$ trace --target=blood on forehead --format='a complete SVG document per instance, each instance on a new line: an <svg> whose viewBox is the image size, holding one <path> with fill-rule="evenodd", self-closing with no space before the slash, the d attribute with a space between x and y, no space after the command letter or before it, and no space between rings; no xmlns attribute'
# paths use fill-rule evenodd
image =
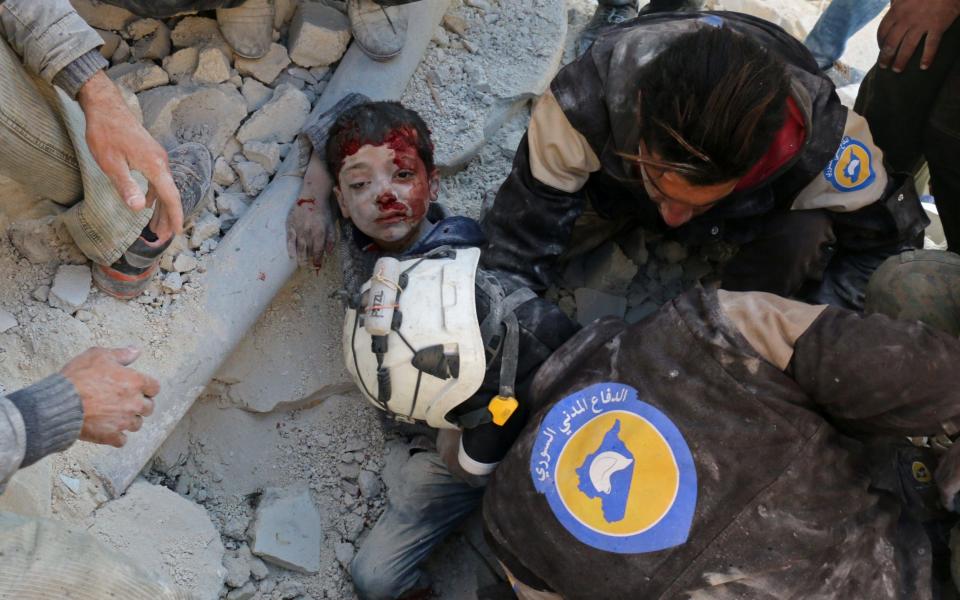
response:
<svg viewBox="0 0 960 600"><path fill-rule="evenodd" d="M341 154L337 171L341 168L345 159L359 151L362 147L367 145L376 146L385 145L395 152L395 163L399 167L399 161L403 155L418 154L419 133L412 125L402 125L391 129L382 136L370 136L366 138L355 135L344 140L341 144ZM350 127L351 131L358 132L359 127Z"/></svg>

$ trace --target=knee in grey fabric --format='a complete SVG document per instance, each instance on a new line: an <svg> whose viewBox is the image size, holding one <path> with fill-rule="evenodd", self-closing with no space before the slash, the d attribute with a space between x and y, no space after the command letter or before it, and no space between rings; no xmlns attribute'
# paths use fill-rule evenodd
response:
<svg viewBox="0 0 960 600"><path fill-rule="evenodd" d="M369 544L361 547L351 563L349 570L357 595L362 600L390 600L396 597L396 591L400 585L395 573L387 569L385 564L378 555L376 549L370 549Z"/></svg>
<svg viewBox="0 0 960 600"><path fill-rule="evenodd" d="M889 258L879 267L870 280L866 293L866 312L884 314L892 318L919 321L955 336L960 335L960 256L951 252L935 250L918 250L905 252Z"/></svg>

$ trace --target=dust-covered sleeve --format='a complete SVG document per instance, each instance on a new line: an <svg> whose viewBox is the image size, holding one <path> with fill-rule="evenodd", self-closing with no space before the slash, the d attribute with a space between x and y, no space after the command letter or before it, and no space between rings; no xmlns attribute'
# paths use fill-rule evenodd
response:
<svg viewBox="0 0 960 600"><path fill-rule="evenodd" d="M813 402L838 428L853 432L867 432L903 435L929 435L958 430L952 423L960 421L960 340L916 322L895 320L882 315L865 315L830 306L815 306L765 293L753 292L731 292L720 290L717 295L721 310L756 352L792 377Z"/></svg>
<svg viewBox="0 0 960 600"><path fill-rule="evenodd" d="M552 93L548 90L534 105L529 126L517 149L510 174L501 186L492 205L483 218L483 228L489 242L482 259L486 268L512 272L523 275L531 289L540 290L550 286L552 269L568 243L575 221L582 212L584 201L582 189L590 175L600 169L600 162L587 140L570 122Z"/></svg>
<svg viewBox="0 0 960 600"><path fill-rule="evenodd" d="M3 36L16 53L20 55L28 69L48 82L55 84L74 97L85 82L97 72L107 67L108 63L97 50L104 42L99 34L84 21L67 0L5 0L0 6L0 26Z"/></svg>
<svg viewBox="0 0 960 600"><path fill-rule="evenodd" d="M24 422L20 413L11 401L4 396L0 396L0 494L4 489L8 481L20 467L26 451L26 434Z"/></svg>
<svg viewBox="0 0 960 600"><path fill-rule="evenodd" d="M829 306L796 341L788 371L820 409L825 412L838 427L853 432L870 432L906 435L931 435L956 432L960 416L960 340L915 321L894 320L879 314L867 316Z"/></svg>

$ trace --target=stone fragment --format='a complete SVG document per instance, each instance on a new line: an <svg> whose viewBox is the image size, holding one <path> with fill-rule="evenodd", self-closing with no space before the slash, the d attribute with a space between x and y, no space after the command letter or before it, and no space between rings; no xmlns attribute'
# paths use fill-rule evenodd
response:
<svg viewBox="0 0 960 600"><path fill-rule="evenodd" d="M627 323L632 324L636 323L653 314L659 309L659 304L653 301L647 301L630 309L625 315L624 319Z"/></svg>
<svg viewBox="0 0 960 600"><path fill-rule="evenodd" d="M352 544L345 542L340 542L335 545L334 549L335 555L338 561L343 567L343 568L348 571L355 554L355 549Z"/></svg>
<svg viewBox="0 0 960 600"><path fill-rule="evenodd" d="M209 47L200 51L197 66L193 76L193 81L198 83L217 84L227 81L231 76L229 59L220 49L213 47Z"/></svg>
<svg viewBox="0 0 960 600"><path fill-rule="evenodd" d="M242 143L253 141L285 143L293 139L296 134L302 129L310 110L310 104L304 93L289 86L284 85L277 88L271 100L251 116L240 128L236 134L237 139Z"/></svg>
<svg viewBox="0 0 960 600"><path fill-rule="evenodd" d="M124 86L136 93L170 83L168 73L152 62L139 62L137 63L125 63L114 66L106 71L107 75L116 83Z"/></svg>
<svg viewBox="0 0 960 600"><path fill-rule="evenodd" d="M258 558L251 556L249 562L250 572L253 578L258 581L262 580L269 575L269 569L264 561Z"/></svg>
<svg viewBox="0 0 960 600"><path fill-rule="evenodd" d="M187 47L179 50L162 60L163 68L168 74L171 82L176 83L186 82L191 77L197 66L199 55L199 51L197 47Z"/></svg>
<svg viewBox="0 0 960 600"><path fill-rule="evenodd" d="M189 16L182 19L175 27L171 35L172 44L177 48L194 47L201 48L213 46L218 48L228 55L233 51L220 32L219 25L215 19L193 16Z"/></svg>
<svg viewBox="0 0 960 600"><path fill-rule="evenodd" d="M50 305L71 314L86 302L89 294L92 279L90 269L87 265L61 265L57 270L49 296Z"/></svg>
<svg viewBox="0 0 960 600"><path fill-rule="evenodd" d="M248 582L240 588L231 591L226 595L227 600L251 600L257 595L257 588L252 582Z"/></svg>
<svg viewBox="0 0 960 600"><path fill-rule="evenodd" d="M54 215L35 219L21 219L14 222L7 228L7 234L11 243L18 252L31 263L38 264L54 262L63 262L73 264L84 264L88 260L80 251Z"/></svg>
<svg viewBox="0 0 960 600"><path fill-rule="evenodd" d="M194 221L193 230L189 243L190 247L194 249L199 247L205 241L219 234L219 220L209 212L205 211Z"/></svg>
<svg viewBox="0 0 960 600"><path fill-rule="evenodd" d="M88 322L94 320L94 315L92 312L84 310L78 310L76 314L74 315L76 319L82 322Z"/></svg>
<svg viewBox="0 0 960 600"><path fill-rule="evenodd" d="M197 259L191 255L186 253L182 253L177 256L173 263L173 270L180 273L184 273L192 271L196 269L198 265Z"/></svg>
<svg viewBox="0 0 960 600"><path fill-rule="evenodd" d="M269 176L262 166L257 163L250 161L242 161L235 164L234 168L237 173L244 190L249 195L254 196L260 193L269 183Z"/></svg>
<svg viewBox="0 0 960 600"><path fill-rule="evenodd" d="M290 63L286 48L274 42L265 56L259 59L250 59L238 57L235 62L236 69L243 76L252 76L266 84L271 84Z"/></svg>
<svg viewBox="0 0 960 600"><path fill-rule="evenodd" d="M585 287L615 295L624 295L637 273L638 268L622 251L616 243L609 241L590 253L584 261Z"/></svg>
<svg viewBox="0 0 960 600"><path fill-rule="evenodd" d="M243 144L243 153L246 158L259 164L271 175L276 172L278 166L280 161L280 144L273 142L269 143L252 141Z"/></svg>
<svg viewBox="0 0 960 600"><path fill-rule="evenodd" d="M190 141L205 144L214 156L221 156L226 145L247 113L245 101L236 89L226 84L214 87L189 88L181 86L171 86L149 91L139 96L144 118L144 126L164 147L172 147Z"/></svg>
<svg viewBox="0 0 960 600"><path fill-rule="evenodd" d="M253 112L259 109L270 100L273 94L273 90L264 85L252 77L243 78L243 83L240 90L242 94L247 102L247 108L248 112Z"/></svg>
<svg viewBox="0 0 960 600"><path fill-rule="evenodd" d="M252 552L267 561L301 573L317 573L320 568L320 550L323 539L321 516L313 501L308 488L267 488L262 495L252 529Z"/></svg>
<svg viewBox="0 0 960 600"><path fill-rule="evenodd" d="M580 288L574 291L577 309L577 320L583 327L602 317L609 316L623 318L626 312L627 304L626 298L587 288Z"/></svg>
<svg viewBox="0 0 960 600"><path fill-rule="evenodd" d="M228 551L224 556L223 565L226 570L225 582L229 587L238 588L244 585L249 579L251 574L250 570L249 561L252 557L248 545L244 544L234 551Z"/></svg>
<svg viewBox="0 0 960 600"><path fill-rule="evenodd" d="M345 15L332 7L316 3L302 3L294 14L289 33L290 58L296 63L304 67L328 66L339 60L347 50L351 37L350 22Z"/></svg>
<svg viewBox="0 0 960 600"><path fill-rule="evenodd" d="M6 310L0 309L0 333L3 333L19 325L19 323L14 315Z"/></svg>
<svg viewBox="0 0 960 600"><path fill-rule="evenodd" d="M116 31L123 31L128 24L136 19L136 15L125 9L117 7L95 0L70 0L73 7L88 24L95 28Z"/></svg>
<svg viewBox="0 0 960 600"><path fill-rule="evenodd" d="M79 479L62 474L59 474L59 478L64 485L66 487L74 494L79 494L80 490L81 482Z"/></svg>
<svg viewBox="0 0 960 600"><path fill-rule="evenodd" d="M32 292L32 297L36 300L40 302L47 302L49 295L50 290L50 286L46 285L41 285Z"/></svg>
<svg viewBox="0 0 960 600"><path fill-rule="evenodd" d="M171 32L164 23L159 23L159 27L151 34L136 41L132 48L132 54L135 60L161 60L170 54L171 48Z"/></svg>
<svg viewBox="0 0 960 600"><path fill-rule="evenodd" d="M216 199L216 206L218 213L222 216L230 216L235 218L239 218L247 211L248 207L246 200L246 194L237 192L223 192Z"/></svg>
<svg viewBox="0 0 960 600"><path fill-rule="evenodd" d="M121 64L126 62L132 57L132 52L130 47L126 40L121 39L116 49L111 57L111 62L115 65Z"/></svg>
<svg viewBox="0 0 960 600"><path fill-rule="evenodd" d="M259 593L266 598L270 598L272 593L276 587L276 581L272 579L268 579L260 582L259 589Z"/></svg>
<svg viewBox="0 0 960 600"><path fill-rule="evenodd" d="M104 43L100 48L100 52L103 57L109 60L115 53L122 39L119 34L108 30L100 29L96 29Z"/></svg>
<svg viewBox="0 0 960 600"><path fill-rule="evenodd" d="M644 229L637 227L623 235L618 241L621 249L628 258L636 265L641 266L646 264L649 257L649 253L646 244L646 238Z"/></svg>
<svg viewBox="0 0 960 600"><path fill-rule="evenodd" d="M134 40L139 40L152 34L165 25L157 19L151 18L145 18L143 19L138 19L128 24L126 28L127 35Z"/></svg>
<svg viewBox="0 0 960 600"><path fill-rule="evenodd" d="M671 264L679 263L686 259L688 254L687 248L678 242L672 240L668 240L660 243L656 248L656 255L662 260Z"/></svg>
<svg viewBox="0 0 960 600"><path fill-rule="evenodd" d="M680 264L674 263L670 263L660 269L659 276L660 281L666 284L672 282L682 279L683 275L683 268Z"/></svg>
<svg viewBox="0 0 960 600"><path fill-rule="evenodd" d="M218 598L225 576L225 570L222 564L224 549L219 534L204 509L166 488L140 480L133 483L124 496L105 504L83 523L90 532L108 546L127 556L136 557L138 563L148 572L162 575L173 584L178 591L191 598Z"/></svg>
<svg viewBox="0 0 960 600"><path fill-rule="evenodd" d="M367 498L373 498L379 495L383 489L382 484L377 474L367 470L361 470L361 471L358 477L358 484L361 494Z"/></svg>
<svg viewBox="0 0 960 600"><path fill-rule="evenodd" d="M177 293L181 291L183 287L183 280L181 274L175 271L171 271L163 280L161 286L166 291L172 293Z"/></svg>
<svg viewBox="0 0 960 600"><path fill-rule="evenodd" d="M213 181L219 185L226 187L232 185L236 180L236 174L230 166L226 159L221 156L215 160L213 172Z"/></svg>
<svg viewBox="0 0 960 600"><path fill-rule="evenodd" d="M448 30L461 36L465 35L468 28L467 21L461 17L451 14L446 14L442 19L442 25Z"/></svg>
<svg viewBox="0 0 960 600"><path fill-rule="evenodd" d="M164 271L169 272L174 270L173 263L175 258L173 253L168 251L164 253L161 257L159 264L160 269Z"/></svg>
<svg viewBox="0 0 960 600"><path fill-rule="evenodd" d="M287 600L301 596L304 594L304 586L299 582L288 578L277 586L276 592L282 600Z"/></svg>

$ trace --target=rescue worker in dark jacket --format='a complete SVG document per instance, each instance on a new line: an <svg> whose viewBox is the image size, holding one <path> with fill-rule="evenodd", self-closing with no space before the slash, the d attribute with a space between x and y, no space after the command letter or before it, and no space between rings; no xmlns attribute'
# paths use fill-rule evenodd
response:
<svg viewBox="0 0 960 600"><path fill-rule="evenodd" d="M869 469L867 436L954 435L960 422L960 340L916 322L896 321L882 315L866 316L835 307L807 305L767 293L692 290L674 300L650 318L631 326L611 317L594 323L567 342L537 371L530 398L533 415L488 485L483 511L488 541L513 578L520 597L549 599L798 598L837 599L944 598L951 588L936 535L928 535L946 514L936 504L953 507L960 480L960 447L954 445L936 466L919 448L905 446L916 458L901 463L892 484L880 485ZM911 497L933 499L913 506Z"/></svg>
<svg viewBox="0 0 960 600"><path fill-rule="evenodd" d="M568 250L583 244L577 228L589 218L607 223L610 235L634 227L659 230L687 245L724 241L740 248L723 272L724 289L766 291L788 296L809 293L810 298L860 309L868 275L885 258L912 242L927 224L911 181L888 173L864 119L845 108L805 47L777 26L743 14L720 12L644 16L606 31L581 58L562 69L535 104L528 130L518 149L512 170L482 221L490 245L484 252L483 267L520 273L538 290L555 282L557 264Z"/></svg>

